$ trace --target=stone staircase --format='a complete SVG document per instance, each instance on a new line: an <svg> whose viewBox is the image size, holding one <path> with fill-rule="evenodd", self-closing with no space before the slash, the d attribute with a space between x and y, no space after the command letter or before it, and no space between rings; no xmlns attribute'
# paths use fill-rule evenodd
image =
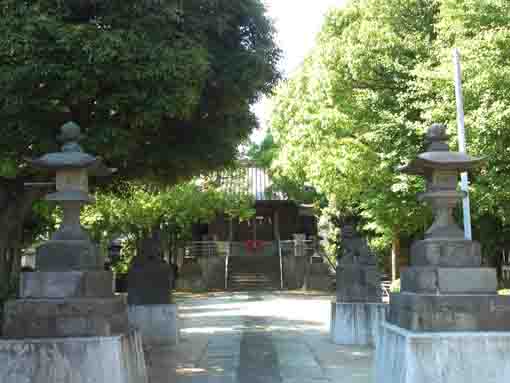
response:
<svg viewBox="0 0 510 383"><path fill-rule="evenodd" d="M231 256L229 259L229 271L228 286L229 290L237 291L256 290L273 290L280 289L280 264L279 257L275 256Z"/></svg>

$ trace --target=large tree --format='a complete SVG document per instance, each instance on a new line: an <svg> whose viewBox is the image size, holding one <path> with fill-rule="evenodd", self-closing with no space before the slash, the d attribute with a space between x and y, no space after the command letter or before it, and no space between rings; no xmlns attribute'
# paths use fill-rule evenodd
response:
<svg viewBox="0 0 510 383"><path fill-rule="evenodd" d="M468 148L471 154L487 156L487 167L477 175L472 187L475 234L485 243L503 234L508 226L510 199L508 145L510 134L508 127L508 78L510 38L510 16L508 3L495 0L479 1L437 0L352 0L344 7L330 12L317 41L317 46L296 74L277 90L271 124L276 143L280 146L279 155L275 165L285 174L296 178L305 177L327 195L331 204L343 214L357 213L366 218L367 227L379 234L380 243L387 247L393 243L394 252L398 252L398 241L402 234L412 235L421 232L429 217L416 200L416 193L424 187L420 179L401 175L395 170L423 149L423 132L433 122L447 123L452 137L452 148L455 148L456 115L453 80L452 48L458 46L463 53L466 120L468 132Z"/></svg>
<svg viewBox="0 0 510 383"><path fill-rule="evenodd" d="M260 0L160 0L36 0L32 1L0 0L0 136L0 248L12 245L20 240L21 225L35 199L39 198L44 191L24 188L23 183L37 178L26 165L25 159L58 149L55 139L60 125L72 119L83 129L85 150L102 156L107 164L118 169L116 177L123 179L155 178L169 184L204 170L221 166L233 159L240 142L248 137L257 122L249 108L263 93L267 93L278 79L277 64L279 52L274 42L272 25Z"/></svg>
<svg viewBox="0 0 510 383"><path fill-rule="evenodd" d="M351 1L346 7L330 12L319 36L316 47L303 64L300 71L279 89L275 98L271 124L276 141L281 148L275 165L282 174L299 179L304 177L326 195L331 205L330 210L337 210L340 215L362 215L385 244L393 244L394 254L399 252L398 240L401 234L413 233L424 224L415 213L421 210L415 199L416 192L421 187L419 182L396 173L394 168L416 154L420 147L420 130L426 122L409 104L409 85L414 79L413 71L417 64L430 54L430 43L434 37L433 21L436 13L436 4L432 1Z"/></svg>
<svg viewBox="0 0 510 383"><path fill-rule="evenodd" d="M24 187L25 182L51 180L50 175L39 175L27 167L26 159L59 149L56 140L60 125L71 120L79 123L84 134L83 146L88 151L102 156L107 165L118 169L116 180L155 180L167 185L230 162L235 156L239 143L246 139L257 123L249 107L263 94L268 93L278 79L277 63L280 53L274 42L273 27L260 0L34 0L30 1L0 0L0 184L0 301L9 292L19 270L19 251L25 241L29 243L41 217L34 217L33 203L49 190Z"/></svg>

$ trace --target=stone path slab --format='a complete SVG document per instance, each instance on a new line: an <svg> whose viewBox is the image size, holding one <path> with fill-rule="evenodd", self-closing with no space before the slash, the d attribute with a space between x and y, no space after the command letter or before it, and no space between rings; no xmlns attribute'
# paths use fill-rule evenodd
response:
<svg viewBox="0 0 510 383"><path fill-rule="evenodd" d="M190 296L178 299L179 311L180 342L177 346L157 347L146 350L150 383L362 383L372 383L372 370L373 350L367 347L344 347L333 344L329 338L330 305L331 296L302 296L298 294L262 293L217 293L199 297Z"/></svg>

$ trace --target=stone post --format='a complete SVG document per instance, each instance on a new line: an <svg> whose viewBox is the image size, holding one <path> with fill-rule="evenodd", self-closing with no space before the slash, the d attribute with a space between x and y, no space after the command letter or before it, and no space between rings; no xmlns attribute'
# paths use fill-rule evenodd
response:
<svg viewBox="0 0 510 383"><path fill-rule="evenodd" d="M384 320L387 307L381 300L380 287L380 276L377 266L376 259L369 249L366 239L361 236L356 227L356 220L350 219L345 221L341 228L344 253L337 264L337 301L332 303L331 336L335 344L354 345L374 345L377 337L380 323Z"/></svg>
<svg viewBox="0 0 510 383"><path fill-rule="evenodd" d="M171 294L174 276L173 268L162 259L161 240L157 236L154 238L144 238L141 242L138 253L128 274L128 288L129 320L132 325L140 330L146 344L176 344L178 340L177 317L177 306L171 302Z"/></svg>

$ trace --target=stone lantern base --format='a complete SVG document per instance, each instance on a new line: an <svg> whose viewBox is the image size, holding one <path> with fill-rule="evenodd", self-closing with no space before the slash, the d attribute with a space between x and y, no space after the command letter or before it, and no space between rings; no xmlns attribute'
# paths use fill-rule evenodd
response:
<svg viewBox="0 0 510 383"><path fill-rule="evenodd" d="M20 281L19 298L5 303L5 317L3 331L4 338L0 338L0 382L5 383L92 383L147 383L147 378L141 336L137 331L130 329L127 312L127 303L125 297L115 296L112 291L113 277L111 272L96 270L85 270L81 271L51 271L22 273Z"/></svg>
<svg viewBox="0 0 510 383"><path fill-rule="evenodd" d="M379 333L379 328L381 324L385 319L389 304L377 302L369 303L365 302L361 303L357 303L337 302L333 301L331 307L330 335L333 342L340 345L369 345L374 346Z"/></svg>
<svg viewBox="0 0 510 383"><path fill-rule="evenodd" d="M376 347L375 376L375 382L380 383L496 383L510 381L510 332L482 332L478 331L466 332L412 332L390 324L386 322L382 324Z"/></svg>
<svg viewBox="0 0 510 383"><path fill-rule="evenodd" d="M148 383L141 337L135 330L126 334L104 337L84 337L48 338L0 339L0 383L19 383L23 382L38 383Z"/></svg>
<svg viewBox="0 0 510 383"><path fill-rule="evenodd" d="M33 272L21 273L19 298L5 303L5 314L3 330L3 334L10 338L36 338L96 336L108 336L129 332L126 298L119 296L115 296L112 291L113 283L113 277L111 272L103 271L68 271L66 272Z"/></svg>

